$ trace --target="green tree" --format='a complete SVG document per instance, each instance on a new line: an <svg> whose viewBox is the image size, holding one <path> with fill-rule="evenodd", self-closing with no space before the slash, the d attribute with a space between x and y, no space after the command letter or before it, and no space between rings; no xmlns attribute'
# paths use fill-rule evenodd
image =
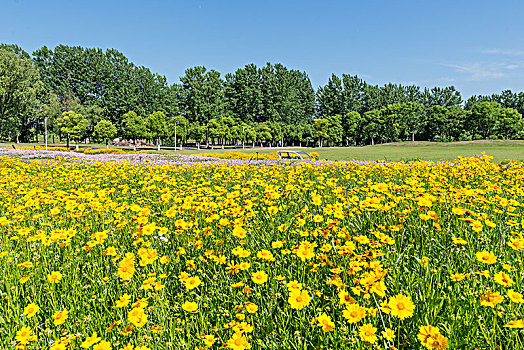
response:
<svg viewBox="0 0 524 350"><path fill-rule="evenodd" d="M226 134L226 132L223 126L218 120L213 118L213 119L209 120L206 126L207 135L208 143L207 147L209 147L209 139L211 139L212 147L213 150L214 148L215 140L222 140L222 139Z"/></svg>
<svg viewBox="0 0 524 350"><path fill-rule="evenodd" d="M471 118L470 125L474 131L480 133L483 139L486 139L490 134L493 129L500 113L500 104L496 102L490 102L484 101L476 104L472 107L470 116Z"/></svg>
<svg viewBox="0 0 524 350"><path fill-rule="evenodd" d="M147 128L145 123L143 117L137 115L137 113L133 111L129 111L123 115L122 120L123 129L125 135L133 140L133 147L136 152L136 143L137 139L141 138L146 137L147 133Z"/></svg>
<svg viewBox="0 0 524 350"><path fill-rule="evenodd" d="M222 113L224 109L224 95L223 82L220 77L220 73L214 70L207 71L206 67L200 66L186 69L184 76L180 78L181 82L181 97L185 106L186 116L191 122L197 122L205 124L211 119L219 117Z"/></svg>
<svg viewBox="0 0 524 350"><path fill-rule="evenodd" d="M494 129L496 133L507 140L518 134L518 132L522 130L523 124L522 116L516 109L512 108L502 108L498 114L495 122Z"/></svg>
<svg viewBox="0 0 524 350"><path fill-rule="evenodd" d="M106 145L106 148L108 148L108 140L112 139L116 136L117 132L117 129L110 121L106 120L101 120L95 125L93 135L96 138L104 141Z"/></svg>
<svg viewBox="0 0 524 350"><path fill-rule="evenodd" d="M383 122L382 116L380 111L376 109L372 110L364 113L363 118L363 131L364 137L371 140L371 144L374 145L376 140L380 137L382 128Z"/></svg>
<svg viewBox="0 0 524 350"><path fill-rule="evenodd" d="M331 116L325 116L328 121L329 128L328 126L327 138L328 142L332 145L339 145L342 141L344 137L344 131L342 122L342 116L339 114Z"/></svg>
<svg viewBox="0 0 524 350"><path fill-rule="evenodd" d="M157 145L157 150L160 151L161 138L165 136L167 131L166 118L165 114L161 111L157 111L150 114L146 120L146 123L148 134L152 139L156 139Z"/></svg>
<svg viewBox="0 0 524 350"><path fill-rule="evenodd" d="M190 124L189 131L189 137L195 140L197 148L200 150L201 141L205 140L206 134L206 127L199 124L199 123L195 122Z"/></svg>
<svg viewBox="0 0 524 350"><path fill-rule="evenodd" d="M15 135L17 139L21 136L23 140L27 141L29 137L29 130L38 122L35 120L38 104L38 96L43 87L37 70L29 59L21 57L15 53L9 50L0 48L0 136L6 136Z"/></svg>
<svg viewBox="0 0 524 350"><path fill-rule="evenodd" d="M257 123L255 127L257 141L260 142L260 146L262 147L263 143L272 139L271 129L267 122L263 122L261 123Z"/></svg>
<svg viewBox="0 0 524 350"><path fill-rule="evenodd" d="M175 116L169 120L167 127L168 131L168 135L172 140L176 139L177 142L180 142L180 149L183 150L183 144L186 140L187 136L188 136L190 127L189 122L184 116ZM176 123L176 128L175 126ZM175 146L176 148L176 143Z"/></svg>
<svg viewBox="0 0 524 350"><path fill-rule="evenodd" d="M323 139L325 139L329 137L329 122L328 120L323 118L318 118L320 119L315 119L314 124L315 131L315 135L318 139L318 143L319 147L322 147Z"/></svg>
<svg viewBox="0 0 524 350"><path fill-rule="evenodd" d="M426 108L425 119L426 137L430 140L446 141L448 139L449 131L449 109L443 106L439 105L434 105Z"/></svg>
<svg viewBox="0 0 524 350"><path fill-rule="evenodd" d="M64 112L60 118L58 118L57 123L60 128L61 132L66 135L67 139L67 148L69 148L70 140L71 138L75 140L76 144L75 150L78 150L78 141L82 136L88 125L87 119L81 114L76 113L73 111Z"/></svg>
<svg viewBox="0 0 524 350"><path fill-rule="evenodd" d="M358 145L357 144L357 137L359 136L360 130L361 118L360 114L356 111L351 111L347 113L342 117L343 138L346 142L348 144L349 139L353 139L354 146Z"/></svg>
<svg viewBox="0 0 524 350"><path fill-rule="evenodd" d="M414 136L424 130L423 117L423 107L421 104L414 102L403 103L397 110L397 113L399 117L399 121L401 126L409 136L412 142L416 141Z"/></svg>

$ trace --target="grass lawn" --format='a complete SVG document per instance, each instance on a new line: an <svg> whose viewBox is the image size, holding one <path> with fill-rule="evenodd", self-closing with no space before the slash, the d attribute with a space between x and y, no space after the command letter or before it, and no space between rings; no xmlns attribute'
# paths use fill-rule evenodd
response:
<svg viewBox="0 0 524 350"><path fill-rule="evenodd" d="M358 147L334 147L312 148L284 147L284 149L302 150L308 152L317 152L321 159L334 160L381 160L394 161L419 159L436 161L441 160L451 160L461 156L470 156L484 152L488 155L493 156L495 162L500 162L506 159L516 159L524 161L524 141L507 141L495 140L489 141L455 142L449 143L417 142L407 142ZM256 152L262 154L275 152L278 148L257 148L253 149L247 148L247 150L227 148L223 150L217 145L215 150L207 149L187 149L175 151L179 154L191 154L236 151L250 153L255 157ZM102 148L106 145L98 144L79 144L83 148ZM28 144L14 144L15 147L34 146L35 142ZM0 147L12 147L13 143L0 143ZM172 147L163 150L159 153L173 153ZM140 150L147 150L156 153L156 148L140 148ZM65 146L56 144L55 146Z"/></svg>
<svg viewBox="0 0 524 350"><path fill-rule="evenodd" d="M494 157L494 161L498 162L508 159L513 159L524 160L524 141L474 141L472 142L436 143L428 142L410 142L358 147L304 148L285 148L283 149L303 150L307 152L317 152L321 159L336 160L383 160L394 161L420 159L437 161L441 159L446 160L452 160L459 156L470 156L484 152L489 155ZM223 152L231 150L191 150L176 151L177 153L186 154L206 153L215 152ZM263 153L270 153L277 150L265 148L263 149L247 149L243 152L250 153L256 152Z"/></svg>

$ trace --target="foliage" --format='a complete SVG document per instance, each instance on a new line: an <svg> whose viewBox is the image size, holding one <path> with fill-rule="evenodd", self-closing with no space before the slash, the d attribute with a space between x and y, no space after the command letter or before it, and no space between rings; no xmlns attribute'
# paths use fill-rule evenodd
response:
<svg viewBox="0 0 524 350"><path fill-rule="evenodd" d="M61 132L67 136L67 148L69 148L69 143L70 137L76 141L76 148L78 151L78 140L82 137L84 132L87 128L88 124L88 120L81 114L76 113L72 111L63 112L61 117L57 119L57 124Z"/></svg>
<svg viewBox="0 0 524 350"><path fill-rule="evenodd" d="M30 129L36 125L37 121L35 118L38 102L37 98L41 91L42 85L38 72L34 67L29 59L20 57L18 54L4 47L0 47L0 137L13 136L17 139L20 137L23 141L29 141Z"/></svg>
<svg viewBox="0 0 524 350"><path fill-rule="evenodd" d="M115 126L109 121L105 120L101 120L95 126L93 135L97 138L105 141L107 146L107 141L114 138L117 134L117 130Z"/></svg>

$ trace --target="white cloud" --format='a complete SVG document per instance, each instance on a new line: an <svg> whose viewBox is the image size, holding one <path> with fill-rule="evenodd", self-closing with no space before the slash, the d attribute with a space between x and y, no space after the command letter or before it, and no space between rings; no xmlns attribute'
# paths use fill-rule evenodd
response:
<svg viewBox="0 0 524 350"><path fill-rule="evenodd" d="M493 49L486 49L482 51L483 53L488 54L498 55L511 56L524 56L524 51L520 50L510 49L500 49L497 48Z"/></svg>
<svg viewBox="0 0 524 350"><path fill-rule="evenodd" d="M462 74L466 81L484 81L510 77L510 71L519 68L520 66L516 64L512 64L497 62L474 62L472 63L464 63L456 64L442 63L441 65L446 67L453 68L455 72Z"/></svg>

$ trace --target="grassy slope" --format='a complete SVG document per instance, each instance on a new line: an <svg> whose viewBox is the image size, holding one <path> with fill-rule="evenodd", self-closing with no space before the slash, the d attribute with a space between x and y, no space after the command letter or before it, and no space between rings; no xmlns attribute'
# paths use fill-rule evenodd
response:
<svg viewBox="0 0 524 350"><path fill-rule="evenodd" d="M441 159L448 160L454 159L458 156L469 156L485 152L489 155L494 157L494 161L498 162L508 159L515 159L524 160L524 141L476 141L472 142L435 143L427 142L408 142L359 147L305 148L285 148L283 149L303 150L307 152L317 152L322 159L335 160L378 160L376 159L394 161L419 159L436 161ZM211 150L203 149L199 151L191 148L176 152L182 154L192 154L230 151L234 149L227 149L223 150L219 149ZM243 152L249 153L253 153L257 152L262 153L267 153L276 152L275 148L271 149L267 148L261 149L247 149ZM80 147L105 147L105 145L90 144L88 145L81 144ZM0 143L0 147L11 147L11 144ZM164 150L160 153L172 153L172 150ZM34 144L24 144L24 146L33 146ZM152 151L157 151L153 148L148 149ZM235 151L242 151L242 149L235 149Z"/></svg>

